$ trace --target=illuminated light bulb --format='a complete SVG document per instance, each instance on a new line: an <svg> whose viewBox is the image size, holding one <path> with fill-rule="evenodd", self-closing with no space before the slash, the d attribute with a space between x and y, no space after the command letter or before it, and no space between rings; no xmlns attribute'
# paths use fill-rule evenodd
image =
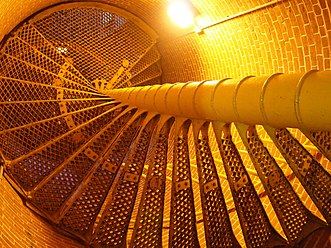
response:
<svg viewBox="0 0 331 248"><path fill-rule="evenodd" d="M185 28L189 26L194 24L194 14L192 9L190 5L187 1L181 0L176 0L172 2L171 2L168 8L168 14L172 21L179 26L183 28Z"/></svg>

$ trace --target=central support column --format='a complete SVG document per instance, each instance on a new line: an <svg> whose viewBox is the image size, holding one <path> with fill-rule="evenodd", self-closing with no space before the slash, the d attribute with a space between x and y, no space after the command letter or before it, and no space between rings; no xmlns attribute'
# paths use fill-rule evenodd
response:
<svg viewBox="0 0 331 248"><path fill-rule="evenodd" d="M109 96L128 104L154 112L193 119L217 120L226 123L239 122L251 125L259 124L268 125L279 128L291 127L314 131L320 130L331 131L331 116L329 112L331 108L331 71L312 71L305 74L275 74L268 77L247 77L241 80L227 79L216 81L181 83L126 88L106 91Z"/></svg>

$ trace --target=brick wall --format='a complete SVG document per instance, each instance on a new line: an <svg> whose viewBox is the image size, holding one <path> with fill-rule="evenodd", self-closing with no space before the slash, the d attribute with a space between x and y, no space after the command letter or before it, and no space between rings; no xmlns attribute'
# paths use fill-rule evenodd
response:
<svg viewBox="0 0 331 248"><path fill-rule="evenodd" d="M267 75L278 72L290 73L303 72L313 69L330 69L331 25L330 19L331 1L323 0L286 0L273 5L225 22L207 29L201 35L194 33L175 38L160 40L159 47L163 59L162 68L165 82L217 79L227 77L238 78L250 75ZM201 13L201 20L207 24L226 17L255 7L269 1L243 1L239 0L225 1L209 0L211 1L192 1Z"/></svg>
<svg viewBox="0 0 331 248"><path fill-rule="evenodd" d="M60 234L49 224L39 217L32 213L28 208L23 205L23 202L4 177L0 181L0 248L14 248L27 247L31 248L48 247L46 248L55 247L67 248L86 247L66 236Z"/></svg>

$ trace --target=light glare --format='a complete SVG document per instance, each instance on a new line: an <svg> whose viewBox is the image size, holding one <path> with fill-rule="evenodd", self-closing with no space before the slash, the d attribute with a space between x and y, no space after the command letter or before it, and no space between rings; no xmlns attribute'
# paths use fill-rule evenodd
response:
<svg viewBox="0 0 331 248"><path fill-rule="evenodd" d="M178 0L171 3L170 4L168 8L168 14L172 21L182 28L185 28L191 25L193 25L194 21L194 15L191 8L187 2Z"/></svg>

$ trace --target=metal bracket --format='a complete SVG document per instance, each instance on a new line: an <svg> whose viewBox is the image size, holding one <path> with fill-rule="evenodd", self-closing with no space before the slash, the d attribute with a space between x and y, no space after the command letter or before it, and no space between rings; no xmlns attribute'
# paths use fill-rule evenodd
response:
<svg viewBox="0 0 331 248"><path fill-rule="evenodd" d="M76 126L73 120L72 115L69 115L64 118L66 122L70 129L72 129L76 127Z"/></svg>
<svg viewBox="0 0 331 248"><path fill-rule="evenodd" d="M67 62L65 62L61 67L60 72L59 70L58 76L63 77L67 71L67 69L71 64Z"/></svg>
<svg viewBox="0 0 331 248"><path fill-rule="evenodd" d="M218 186L217 179L215 179L209 182L204 185L204 193L207 193L217 188Z"/></svg>
<svg viewBox="0 0 331 248"><path fill-rule="evenodd" d="M243 177L238 180L238 181L234 183L234 188L236 192L240 190L241 188L245 186L245 185L248 181L248 179L246 175L243 176Z"/></svg>
<svg viewBox="0 0 331 248"><path fill-rule="evenodd" d="M124 70L128 69L130 62L128 60L124 59L122 63L122 65L118 70L113 77L109 82L107 85L106 89L112 89L115 84L115 83L122 74L124 71L128 78L131 78L131 74L127 71Z"/></svg>
<svg viewBox="0 0 331 248"><path fill-rule="evenodd" d="M94 161L96 161L98 157L98 154L94 152L91 148L87 148L86 150L85 148L84 154L89 158Z"/></svg>
<svg viewBox="0 0 331 248"><path fill-rule="evenodd" d="M59 103L61 114L66 114L67 112L67 107L65 102L60 102L62 103Z"/></svg>
<svg viewBox="0 0 331 248"><path fill-rule="evenodd" d="M75 123L72 117L72 115L69 115L65 117L64 118L70 130L76 127ZM66 102L62 102L64 101L60 102L59 101L59 105L61 114L67 114L68 112L66 104ZM57 100L63 100L64 92L64 90L62 89L58 89L57 92Z"/></svg>
<svg viewBox="0 0 331 248"><path fill-rule="evenodd" d="M190 182L188 178L187 180L185 180L178 182L175 184L176 192L181 191L179 190L183 190L189 188L190 188Z"/></svg>
<svg viewBox="0 0 331 248"><path fill-rule="evenodd" d="M58 89L57 92L57 100L63 100L64 90L62 89Z"/></svg>
<svg viewBox="0 0 331 248"><path fill-rule="evenodd" d="M132 182L136 182L136 184L139 180L139 176L136 174L131 173L127 172L126 172L124 176L124 180Z"/></svg>
<svg viewBox="0 0 331 248"><path fill-rule="evenodd" d="M74 133L72 136L72 140L76 143L78 143L85 139L85 138L81 131L80 130L75 132Z"/></svg>
<svg viewBox="0 0 331 248"><path fill-rule="evenodd" d="M107 170L113 173L116 173L117 167L117 166L112 164L111 162L107 161L105 161L102 166L102 168Z"/></svg>
<svg viewBox="0 0 331 248"><path fill-rule="evenodd" d="M269 174L268 178L267 178L269 183L271 187L273 187L277 186L280 180L281 175L280 174L278 171L273 171Z"/></svg>
<svg viewBox="0 0 331 248"><path fill-rule="evenodd" d="M0 164L0 181L3 177L4 171L4 165L2 164Z"/></svg>
<svg viewBox="0 0 331 248"><path fill-rule="evenodd" d="M158 176L154 175L149 181L149 186L152 190L156 190L161 189L162 186L164 182L163 181L161 176Z"/></svg>
<svg viewBox="0 0 331 248"><path fill-rule="evenodd" d="M68 59L65 60L68 62L66 62L62 65L58 74L58 76L61 78L57 78L53 80L53 85L56 86L62 86L64 83L61 77L65 77L64 76L67 71L68 67L70 67L72 63L72 60Z"/></svg>
<svg viewBox="0 0 331 248"><path fill-rule="evenodd" d="M60 79L54 79L53 81L53 85L56 86L62 86L63 85L63 81Z"/></svg>
<svg viewBox="0 0 331 248"><path fill-rule="evenodd" d="M300 169L299 167L299 173L304 177L305 177L310 168L310 167L312 160L310 157L307 157L306 161L305 159L303 165Z"/></svg>
<svg viewBox="0 0 331 248"><path fill-rule="evenodd" d="M93 82L92 82L97 90L103 91L105 88L107 84L107 81L104 79L95 79L97 80L93 80Z"/></svg>

